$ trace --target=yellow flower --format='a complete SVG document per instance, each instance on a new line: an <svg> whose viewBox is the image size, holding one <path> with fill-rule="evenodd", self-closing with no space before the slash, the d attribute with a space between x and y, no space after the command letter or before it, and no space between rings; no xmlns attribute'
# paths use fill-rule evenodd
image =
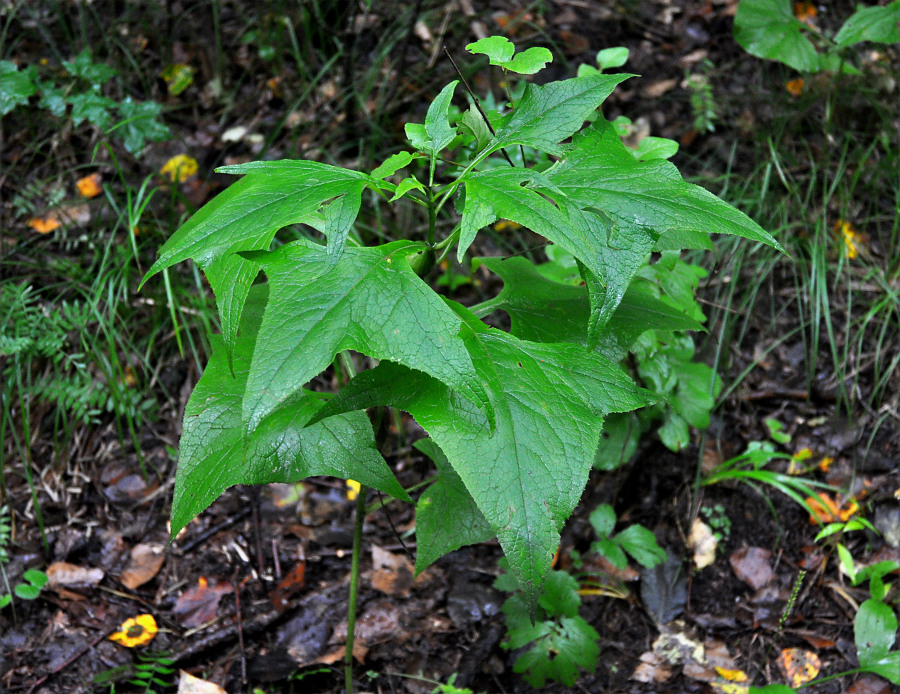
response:
<svg viewBox="0 0 900 694"><path fill-rule="evenodd" d="M804 83L803 78L799 78L794 80L788 81L785 86L787 91L793 96L797 97L801 95L803 91Z"/></svg>
<svg viewBox="0 0 900 694"><path fill-rule="evenodd" d="M184 181L190 178L196 174L198 170L198 162L193 158L185 154L180 154L169 159L160 170L160 173L167 176L174 182Z"/></svg>
<svg viewBox="0 0 900 694"><path fill-rule="evenodd" d="M110 635L109 639L122 645L129 648L143 645L150 642L155 636L158 631L157 625L153 616L149 614L143 614L129 619L122 623L118 631Z"/></svg>
<svg viewBox="0 0 900 694"><path fill-rule="evenodd" d="M357 498L361 488L361 484L354 480L347 480L346 484L348 488L347 492L346 492L348 500L354 501Z"/></svg>
<svg viewBox="0 0 900 694"><path fill-rule="evenodd" d="M845 245L847 257L851 260L856 258L859 252L857 243L860 239L859 233L854 229L850 223L840 219L834 226L835 231L840 233Z"/></svg>

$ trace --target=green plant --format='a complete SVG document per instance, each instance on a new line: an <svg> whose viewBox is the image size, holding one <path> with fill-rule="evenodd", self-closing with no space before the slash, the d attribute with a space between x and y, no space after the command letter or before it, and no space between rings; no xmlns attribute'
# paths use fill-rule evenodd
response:
<svg viewBox="0 0 900 694"><path fill-rule="evenodd" d="M882 561L857 571L850 557L849 568L852 584L857 585L868 580L871 597L860 604L854 619L854 638L859 664L857 669L837 673L813 680L794 689L786 685L774 684L759 688L751 687L750 694L787 694L806 687L819 685L837 678L862 672L872 673L886 679L895 685L900 685L900 651L892 650L898 631L898 621L894 608L885 600L891 587L884 584L884 577L900 569L900 564L893 561ZM841 563L846 568L845 558L842 554Z"/></svg>
<svg viewBox="0 0 900 694"><path fill-rule="evenodd" d="M734 27L734 39L748 52L757 57L779 61L801 72L814 73L825 71L861 74L851 61L847 50L865 41L888 44L900 41L897 25L900 20L900 1L896 0L885 6L859 7L833 36L826 35L810 21L804 22L793 13L791 0L741 0L735 16ZM815 10L811 3L797 3L802 12L807 5L813 17Z"/></svg>
<svg viewBox="0 0 900 694"><path fill-rule="evenodd" d="M615 535L611 535L616 523L616 513L610 505L604 504L597 507L590 515L590 522L599 538L591 543L591 550L603 555L616 568L623 569L627 564L627 554L644 567L651 568L665 561L666 553L658 544L652 532L638 524L633 524Z"/></svg>
<svg viewBox="0 0 900 694"><path fill-rule="evenodd" d="M600 635L577 613L581 603L577 580L567 572L552 570L543 585L536 610L531 609L513 574L509 572L502 574L495 580L494 587L500 590L513 593L504 603L502 610L506 616L507 634L501 646L508 650L524 649L514 663L514 671L523 674L524 679L533 687L543 687L548 679L573 686L581 668L593 672L596 668L600 651L597 642Z"/></svg>
<svg viewBox="0 0 900 694"><path fill-rule="evenodd" d="M745 452L721 463L700 481L702 487L729 481L736 481L749 484L756 489L756 484L767 484L789 497L809 512L812 518L819 519L819 515L809 503L810 496L814 499L819 498L818 490L834 490L832 486L822 482L771 470L764 467L774 460L793 460L792 456L777 451L771 442L752 441Z"/></svg>
<svg viewBox="0 0 900 694"><path fill-rule="evenodd" d="M116 682L123 682L139 688L146 693L152 692L154 687L166 689L171 687L175 671L173 667L175 661L162 652L151 652L137 655L137 662L123 665L98 673L94 678L93 683L97 685L109 685L111 693L115 691Z"/></svg>
<svg viewBox="0 0 900 694"><path fill-rule="evenodd" d="M55 80L62 76L32 65L20 70L16 64L7 60L0 61L0 117L5 116L18 107L27 105L31 97L40 95L39 107L60 119L68 113L75 127L86 121L109 133L115 131L129 152L139 156L147 141L167 140L172 134L159 119L163 106L154 102L136 102L129 96L118 102L101 93L103 85L118 74L115 69L103 63L94 63L90 48L86 48L70 61L63 61L63 68L66 75L61 83ZM114 118L113 112L118 112L118 119Z"/></svg>
<svg viewBox="0 0 900 694"><path fill-rule="evenodd" d="M24 600L34 600L38 598L42 589L46 585L48 578L44 572L36 569L27 569L23 575L23 582L11 587L5 569L10 558L8 553L11 531L8 506L3 505L0 509L0 570L6 590L6 594L0 596L0 610L12 603L13 593L17 597Z"/></svg>
<svg viewBox="0 0 900 694"><path fill-rule="evenodd" d="M685 329L685 317L662 310L640 276L652 253L710 247L709 233L736 234L780 248L776 241L747 217L699 187L685 183L673 165L663 160L638 161L623 145L613 125L594 112L627 75L596 74L527 87L509 111L487 116L484 126L453 127L448 117L457 82L448 84L430 105L424 123L405 126L412 151L399 152L369 174L310 161L258 162L219 170L245 176L203 208L168 240L144 280L190 257L205 271L216 297L224 334L213 337L213 353L186 409L172 515L174 534L232 484L296 480L321 473L353 479L388 494L409 501L380 455L363 408L388 405L410 411L448 462L417 504L418 570L458 546L497 536L523 592L524 604L534 613L559 542L559 530L580 497L597 447L605 415L651 404L657 396L636 386L616 363L645 328ZM463 262L479 231L501 218L531 229L574 257L583 285L569 287L579 296L572 314L556 297L542 297L519 311L544 332L491 329L478 318L498 308L494 299L469 308L440 297L424 280L457 245L457 259ZM365 195L374 204L402 201L420 211L424 238L366 246L354 226ZM545 153L553 164L542 171L496 156L515 146ZM280 228L301 223L326 235L325 245L308 236L269 250ZM330 366L339 381L349 380L335 397L304 387ZM421 175L387 180L417 160L427 165ZM367 371L354 352L381 362ZM480 261L495 270L510 262L494 258ZM506 51L497 58L510 70L516 59ZM363 520L357 516L356 553ZM253 284L261 269L268 282ZM586 297L588 314L579 313Z"/></svg>
<svg viewBox="0 0 900 694"><path fill-rule="evenodd" d="M705 58L695 71L687 70L685 78L685 84L688 90L691 108L694 116L693 129L699 133L715 132L715 122L719 118L715 99L710 81L709 74L713 67L712 62Z"/></svg>
<svg viewBox="0 0 900 694"><path fill-rule="evenodd" d="M700 509L700 513L704 518L709 526L712 530L714 536L719 543L725 541L729 538L732 526L732 522L723 504L716 504L712 506L705 506Z"/></svg>

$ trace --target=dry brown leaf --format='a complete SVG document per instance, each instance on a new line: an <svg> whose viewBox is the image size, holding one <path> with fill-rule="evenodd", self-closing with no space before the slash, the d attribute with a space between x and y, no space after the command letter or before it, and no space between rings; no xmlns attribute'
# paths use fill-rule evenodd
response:
<svg viewBox="0 0 900 694"><path fill-rule="evenodd" d="M700 518L696 518L693 523L686 543L693 553L693 561L698 570L702 569L714 563L718 540L707 525Z"/></svg>
<svg viewBox="0 0 900 694"><path fill-rule="evenodd" d="M180 617L181 624L189 628L197 627L215 618L219 602L224 596L233 592L233 586L229 583L211 583L204 577L200 577L196 586L187 590L178 598L172 611Z"/></svg>
<svg viewBox="0 0 900 694"><path fill-rule="evenodd" d="M120 575L120 582L130 590L134 590L154 578L161 568L165 560L164 546L156 543L142 543L135 546L132 550L128 566Z"/></svg>
<svg viewBox="0 0 900 694"><path fill-rule="evenodd" d="M46 572L48 579L47 587L54 590L65 589L74 589L93 588L103 579L104 573L103 569L84 567L66 562L55 562L47 568Z"/></svg>
<svg viewBox="0 0 900 694"><path fill-rule="evenodd" d="M212 682L207 681L196 677L183 670L179 671L179 678L177 694L227 694L226 690Z"/></svg>
<svg viewBox="0 0 900 694"><path fill-rule="evenodd" d="M642 88L640 93L646 98L657 98L661 96L674 88L679 84L680 80L679 78L673 78L652 83Z"/></svg>
<svg viewBox="0 0 900 694"><path fill-rule="evenodd" d="M769 564L772 555L771 551L756 547L744 547L734 551L729 560L733 571L738 578L756 590L760 589L772 581L774 574Z"/></svg>
<svg viewBox="0 0 900 694"><path fill-rule="evenodd" d="M404 596L408 594L414 580L414 567L405 555L390 553L377 546L372 546L373 568L371 579L372 588L389 595L399 595Z"/></svg>

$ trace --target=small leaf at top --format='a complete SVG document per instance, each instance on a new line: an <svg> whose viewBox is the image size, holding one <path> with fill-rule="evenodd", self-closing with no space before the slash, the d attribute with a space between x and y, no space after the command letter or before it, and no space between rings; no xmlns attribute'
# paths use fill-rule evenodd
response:
<svg viewBox="0 0 900 694"><path fill-rule="evenodd" d="M85 80L91 84L94 88L98 88L107 81L118 74L118 71L106 64L93 62L92 53L90 48L85 48L71 61L64 61L63 65L68 72L74 76Z"/></svg>
<svg viewBox="0 0 900 694"><path fill-rule="evenodd" d="M425 128L428 139L425 148L427 152L435 156L450 144L456 136L456 129L449 122L448 115L454 91L460 80L454 80L444 87L429 107L425 121Z"/></svg>
<svg viewBox="0 0 900 694"><path fill-rule="evenodd" d="M547 49L543 47L532 47L515 55L513 59L501 65L507 70L515 73L529 75L537 73L553 60L552 53Z"/></svg>
<svg viewBox="0 0 900 694"><path fill-rule="evenodd" d="M487 55L491 65L501 65L511 60L515 51L515 46L507 38L500 36L490 36L466 45L465 49L471 53Z"/></svg>
<svg viewBox="0 0 900 694"><path fill-rule="evenodd" d="M627 62L629 55L629 49L625 47L613 47L599 51L596 57L597 63L600 70L604 70L612 68L620 67Z"/></svg>

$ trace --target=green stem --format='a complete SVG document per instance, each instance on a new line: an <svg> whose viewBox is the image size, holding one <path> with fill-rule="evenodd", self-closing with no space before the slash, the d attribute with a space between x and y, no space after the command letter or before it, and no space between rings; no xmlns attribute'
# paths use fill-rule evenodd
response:
<svg viewBox="0 0 900 694"><path fill-rule="evenodd" d="M470 308L471 311L479 318L483 318L491 314L495 309L502 307L506 300L502 300L498 297L495 298L482 302Z"/></svg>
<svg viewBox="0 0 900 694"><path fill-rule="evenodd" d="M368 487L361 486L356 501L354 534L353 538L351 572L347 625L347 642L344 660L345 664L345 694L353 694L353 654L359 583L359 574L363 527L366 514L366 500Z"/></svg>

